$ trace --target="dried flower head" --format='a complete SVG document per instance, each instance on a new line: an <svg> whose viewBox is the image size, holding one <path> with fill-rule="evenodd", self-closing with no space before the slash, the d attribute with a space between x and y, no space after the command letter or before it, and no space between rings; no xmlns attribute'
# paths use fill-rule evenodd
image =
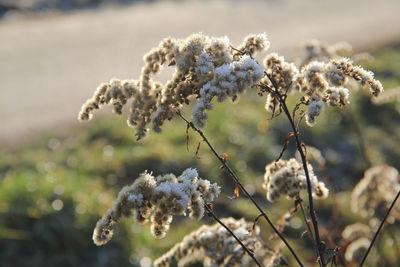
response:
<svg viewBox="0 0 400 267"><path fill-rule="evenodd" d="M304 57L296 60L299 66L303 66L307 64L312 61L322 61L326 62L332 59L351 55L351 59L356 62L365 61L372 61L374 57L370 54L365 52L358 53L354 53L354 52L350 44L345 42L340 42L332 44L325 43L315 39L310 40L300 44L299 49L304 51L305 53Z"/></svg>
<svg viewBox="0 0 400 267"><path fill-rule="evenodd" d="M385 92L377 97L376 98L372 98L372 103L375 105L380 105L388 103L395 102L396 104L396 109L399 114L400 112L400 87L396 87L389 90L385 90Z"/></svg>
<svg viewBox="0 0 400 267"><path fill-rule="evenodd" d="M267 55L264 61L266 75L260 82L260 87L266 89L267 94L265 108L267 111L274 112L281 107L277 95L285 97L288 93L297 91L305 94L300 102L308 106L308 108L305 114L305 121L310 126L314 126L316 117L320 115L325 105L341 107L349 103L349 89L346 87L352 87L348 80L355 81L362 86L368 86L373 96L378 96L383 90L383 86L378 80L374 79L373 73L364 69L359 66L354 66L352 61L347 58L340 58L336 56L336 52L346 50L346 45L340 44L330 47L322 45L315 40L307 44L308 57L300 70L292 63L288 63L281 57L274 53ZM330 61L314 61L319 58Z"/></svg>
<svg viewBox="0 0 400 267"><path fill-rule="evenodd" d="M382 217L389 206L400 187L400 177L398 171L393 167L386 165L381 165L370 168L366 171L363 177L353 190L351 196L351 207L354 212L359 212L366 217ZM400 220L400 205L395 205L387 220L390 223L394 223L395 220Z"/></svg>
<svg viewBox="0 0 400 267"><path fill-rule="evenodd" d="M317 165L320 169L324 167L326 163L326 161L324 157L322 155L321 151L315 147L311 146L306 146L304 151L306 155L307 160L309 163ZM296 150L295 156L296 160L300 162L301 162L301 157L299 152L297 151Z"/></svg>
<svg viewBox="0 0 400 267"><path fill-rule="evenodd" d="M348 84L348 79L351 78L358 82L362 86L368 86L373 96L378 96L383 90L383 86L379 81L374 79L373 73L358 66L354 66L350 60L345 58L333 59L328 62L312 62L303 67L296 79L296 85L299 90L304 93L304 100L308 107L306 114L306 123L310 126L315 125L315 119L320 113L324 104L341 107L349 103L349 90L343 86Z"/></svg>
<svg viewBox="0 0 400 267"><path fill-rule="evenodd" d="M129 125L136 128L136 134L139 139L146 136L147 125L151 123L154 131L159 132L165 120L172 118L175 112L180 110L183 104L189 104L193 99L197 102L192 112L193 116L193 122L198 126L203 127L207 118L205 110L212 108L211 100L216 96L219 101L223 101L229 97L234 100L237 96L258 82L263 76L263 68L251 57L255 52L266 50L270 46L265 34L251 35L245 38L244 43L239 47L246 52L238 53L232 49L228 37L218 38L209 37L200 33L194 34L183 40L170 38L164 39L159 45L144 56L144 63L139 80L124 80L113 79L108 83L103 83L96 90L92 98L83 105L79 116L79 120L89 120L92 116L92 111L98 109L105 104L114 104L114 113L121 114L124 105L131 100L131 106L128 121ZM165 65L175 66L175 71L171 79L164 84L152 80L153 76L160 72Z"/></svg>
<svg viewBox="0 0 400 267"><path fill-rule="evenodd" d="M178 262L178 266L187 266L198 261L203 262L204 266L248 266L252 260L235 239L218 223L213 225L203 225L197 230L184 237L184 239L163 255L153 262L155 267L169 266L174 257ZM252 231L252 223L244 220L245 219L238 220L231 218L226 218L221 220L224 224L228 226L242 242L248 248L255 252L257 257L261 256L265 253L260 235L259 227L257 226Z"/></svg>
<svg viewBox="0 0 400 267"><path fill-rule="evenodd" d="M238 50L243 52L248 55L253 56L258 51L263 51L267 50L270 46L270 42L268 41L267 37L268 36L264 33L260 34L253 34L249 35L245 38L243 42L238 48Z"/></svg>
<svg viewBox="0 0 400 267"><path fill-rule="evenodd" d="M281 160L268 164L265 169L264 181L263 186L266 191L266 196L269 201L273 202L279 199L281 195L285 195L290 198L296 197L299 193L301 189L305 189L307 186L306 176L302 164L293 158L289 160ZM315 197L324 198L328 196L329 192L324 183L318 181L317 177L314 174L312 166L308 163L308 169L310 176L312 191Z"/></svg>
<svg viewBox="0 0 400 267"><path fill-rule="evenodd" d="M373 232L369 225L364 224L360 223L357 223L353 224L346 226L342 232L342 237L347 241L353 241L363 237L368 237L373 235Z"/></svg>
<svg viewBox="0 0 400 267"><path fill-rule="evenodd" d="M145 222L150 215L151 223L151 233L156 238L161 238L165 236L174 215L180 215L185 214L187 210L190 210L190 218L199 219L204 215L204 202L213 201L220 194L220 187L216 184L211 184L208 180L204 180L198 177L198 172L194 169L187 169L178 178L171 174L155 177L146 172L141 174L139 178L131 185L123 187L119 193L116 201L112 207L107 211L97 223L93 235L93 240L96 245L102 245L108 242L112 238L113 232L112 227L123 217L130 217L134 211L137 222L141 223Z"/></svg>
<svg viewBox="0 0 400 267"><path fill-rule="evenodd" d="M285 266L289 266L283 257L281 253L274 253L273 255L265 259L263 263L265 267L274 267Z"/></svg>
<svg viewBox="0 0 400 267"><path fill-rule="evenodd" d="M351 45L345 42L339 42L331 45L321 41L314 39L303 42L300 44L299 48L305 51L306 55L304 57L301 61L300 66L303 66L308 63L315 60L320 61L327 61L331 59L341 57L339 56L349 54L353 51Z"/></svg>
<svg viewBox="0 0 400 267"><path fill-rule="evenodd" d="M271 53L264 58L264 63L265 69L269 77L273 79L278 88L279 94L283 95L290 92L294 89L295 85L295 80L299 73L299 71L295 64L286 62L284 58L275 53ZM277 99L271 93L267 93L265 108L268 111L273 112L279 107L279 103ZM268 77L264 77L261 81L262 84L267 84L271 89L273 86Z"/></svg>
<svg viewBox="0 0 400 267"><path fill-rule="evenodd" d="M349 244L346 248L345 253L345 257L347 261L355 261L359 262L364 254L370 243L370 239L374 233L370 226L360 223L357 223L346 226L342 232L342 236L345 241L349 242Z"/></svg>
<svg viewBox="0 0 400 267"><path fill-rule="evenodd" d="M352 261L359 262L361 261L363 257L371 242L370 240L364 237L358 239L350 244L346 249L345 254L345 259L350 262Z"/></svg>

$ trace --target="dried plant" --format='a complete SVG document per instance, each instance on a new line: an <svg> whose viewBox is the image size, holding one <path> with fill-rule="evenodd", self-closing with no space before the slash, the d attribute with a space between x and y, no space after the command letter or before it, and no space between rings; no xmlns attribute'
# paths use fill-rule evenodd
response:
<svg viewBox="0 0 400 267"><path fill-rule="evenodd" d="M291 198L298 196L301 189L306 189L307 185L305 173L302 164L293 158L288 160L281 160L268 164L265 168L264 182L263 186L266 191L266 196L269 201L274 202L279 199L281 195ZM314 175L312 166L308 163L308 171L310 175L313 195L318 198L327 198L329 191L323 182L319 182L316 176Z"/></svg>
<svg viewBox="0 0 400 267"><path fill-rule="evenodd" d="M146 126L151 123L154 131L161 132L161 128L165 120L172 118L175 112L180 110L183 104L188 104L195 99L196 103L193 109L193 122L200 127L204 127L207 117L206 110L212 109L211 101L215 96L220 103L229 97L234 100L240 94L244 92L263 77L263 68L251 57L255 52L265 50L270 46L265 34L247 36L240 48L246 52L242 55L238 54L231 48L228 37L218 38L211 38L199 33L194 34L183 40L168 38L164 39L159 45L144 56L145 65L143 66L139 80L124 80L113 79L108 83L103 83L97 88L93 98L88 100L83 106L79 116L80 121L91 119L93 110L99 109L102 105L112 103L114 107L114 113L122 114L122 107L131 100L131 106L128 123L131 127L135 127L138 139L145 137L147 132ZM175 71L171 79L164 84L152 80L151 77L160 72L164 65L175 66Z"/></svg>
<svg viewBox="0 0 400 267"><path fill-rule="evenodd" d="M219 223L212 225L203 225L197 230L184 237L182 241L178 243L170 250L155 261L153 265L157 267L168 266L175 258L178 262L178 266L185 266L198 261L202 261L205 266L246 266L251 262L251 258L247 256L238 243ZM229 227L242 242L250 249L255 252L257 257L262 257L266 252L260 235L260 231L259 227L252 228L253 223L244 221L244 219L238 220L231 218L220 219L225 225Z"/></svg>
<svg viewBox="0 0 400 267"><path fill-rule="evenodd" d="M336 106L341 107L349 103L349 89L345 87L350 77L358 82L361 86L368 86L373 96L379 96L383 91L383 86L378 80L374 79L373 73L358 66L354 66L351 60L345 58L333 59L328 62L313 61L302 67L300 71L292 64L286 63L283 58L271 53L265 60L266 71L269 77L264 77L261 82L266 88L276 87L277 92L274 93L267 89L268 93L265 106L268 111L273 112L281 107L278 99L274 94L278 93L283 96L288 93L297 91L304 94L302 101L308 108L305 116L306 122L309 126L315 126L315 117L319 116L325 104L332 106ZM275 82L272 86L270 79Z"/></svg>
<svg viewBox="0 0 400 267"><path fill-rule="evenodd" d="M336 43L331 45L320 41L315 39L311 39L300 44L299 48L306 53L303 58L299 59L300 63L298 65L303 66L312 61L328 61L331 59L340 57L343 55L347 55L351 54L353 49L349 43L343 42Z"/></svg>
<svg viewBox="0 0 400 267"><path fill-rule="evenodd" d="M398 171L393 167L386 165L379 165L369 169L365 172L364 176L354 188L351 195L351 207L354 212L360 212L360 214L366 217L376 217L381 218L393 199L393 197L400 189L400 177ZM393 223L397 220L400 220L400 207L395 205L394 209L388 219L388 222Z"/></svg>
<svg viewBox="0 0 400 267"><path fill-rule="evenodd" d="M344 239L345 240L351 242L358 239L362 237L365 237L372 236L372 231L369 225L364 224L360 223L356 223L346 226L345 228L342 232L342 236Z"/></svg>
<svg viewBox="0 0 400 267"><path fill-rule="evenodd" d="M212 201L220 194L220 187L216 184L211 184L208 180L204 180L198 177L197 171L193 169L186 169L179 178L172 174L155 177L145 171L132 185L122 188L115 203L103 216L97 223L93 235L93 239L96 245L102 245L108 242L112 238L113 234L112 227L123 217L127 217L131 216L134 210L136 220L141 223L146 222L147 217L151 216L151 233L156 238L163 238L168 230L173 219L173 215L184 215L189 208L190 212L190 217L194 219L200 219L204 213L204 206L205 202Z"/></svg>
<svg viewBox="0 0 400 267"><path fill-rule="evenodd" d="M388 103L395 102L396 104L396 109L399 114L400 114L400 87L396 87L385 91L384 93L377 97L372 99L371 100L374 105L380 105Z"/></svg>
<svg viewBox="0 0 400 267"><path fill-rule="evenodd" d="M342 237L347 243L345 253L344 251L345 259L349 262L354 262L352 261L360 262L361 259L368 247L371 242L371 239L373 235L373 231L370 226L360 223L357 223L346 226L342 233Z"/></svg>
<svg viewBox="0 0 400 267"><path fill-rule="evenodd" d="M345 255L345 259L350 262L355 261L355 262L359 262L361 261L371 242L370 240L364 237L362 237L350 243L350 245L346 248Z"/></svg>
<svg viewBox="0 0 400 267"><path fill-rule="evenodd" d="M319 168L317 169L321 169L325 168L326 161L324 157L322 155L321 151L315 147L310 146L306 146L305 149L307 160L310 164L314 164ZM301 157L299 152L297 151L296 150L295 157L297 161L301 162Z"/></svg>
<svg viewBox="0 0 400 267"><path fill-rule="evenodd" d="M128 124L136 129L137 139L146 137L150 123L154 132L160 132L165 121L177 115L187 123L187 130L192 129L199 135L236 184L235 197L239 197L239 190L251 201L260 213L252 224L245 221L229 218L220 220L213 211L211 202L216 199L220 191L219 186L199 177L195 169L187 169L178 178L171 174L155 177L145 171L132 185L122 188L115 203L98 222L94 231L93 240L98 246L108 242L113 234L112 227L124 216L135 214L137 221L144 222L150 216L152 235L157 238L164 238L174 215L180 215L190 211L190 217L200 219L205 212L219 223L211 226L203 226L187 236L169 251L154 262L154 266L168 266L174 258L181 267L199 260L207 266L243 266L253 262L259 266L277 266L285 261L280 250L269 250L263 242L257 222L259 218L264 218L292 254L299 266L305 266L300 258L283 235L280 228L275 226L261 206L247 190L227 162L227 157L217 152L202 130L208 118L207 111L213 109L213 99L222 102L229 98L234 102L237 96L252 88L261 96L266 96L265 108L274 115L283 113L289 121L292 131L288 136L283 150L278 160L265 166L264 186L268 200L274 202L283 195L294 200L295 208L284 216L286 223L300 207L303 218L313 242L317 261L323 267L330 261L335 262L335 256L326 257L329 252L338 250L327 248L320 235L317 215L313 202L315 198L327 198L329 191L325 184L317 179L311 164L315 163L321 170L325 165L325 160L318 149L305 146L300 137L299 124L304 117L307 125L313 126L325 105L339 107L350 104L350 81L356 82L362 87L368 87L375 98L383 92L382 84L374 78L373 73L353 64L352 60L338 56L351 51L351 47L343 43L330 46L314 41L304 44L307 54L299 67L275 53L268 54L264 60L264 67L254 59L255 53L267 50L270 46L265 34L251 35L245 38L242 44L235 48L226 37L219 38L209 37L199 33L184 39L167 38L144 56L144 65L138 80L124 80L114 79L99 86L92 97L83 105L79 117L80 121L91 119L93 111L106 104L113 104L115 113L122 114L123 107L130 101ZM397 170L387 166L379 166L367 171L362 181L357 185L352 194L352 208L365 214L377 215L377 210L389 204L393 195L400 189ZM371 242L361 235L367 231L365 227L360 225L349 226L343 232L343 237L351 242L344 257L349 260L358 260L363 256L361 266L365 260L380 230L399 196L398 192ZM164 84L152 79L165 65L176 68L171 78ZM296 158L280 159L288 146L288 137L293 137L297 147ZM294 109L290 111L286 101L289 94L301 95ZM307 190L309 210L307 215L299 195L301 189ZM181 112L183 105L193 104L191 120L186 119ZM389 217L391 221L398 218L400 212L397 208ZM300 111L300 117L295 122L296 114L303 105L307 108Z"/></svg>

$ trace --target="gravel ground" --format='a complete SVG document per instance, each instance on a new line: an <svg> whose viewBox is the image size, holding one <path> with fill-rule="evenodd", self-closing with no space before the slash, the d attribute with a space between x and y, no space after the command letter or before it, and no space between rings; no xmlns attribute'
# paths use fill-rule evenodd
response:
<svg viewBox="0 0 400 267"><path fill-rule="evenodd" d="M271 42L271 51L276 51L288 57L294 57L295 48L301 41L313 38L333 42L345 40L358 49L369 48L400 39L400 1L396 0L377 1L369 0L346 1L342 0L330 1L292 1L194 1L180 2L160 1L150 4L137 4L121 8L107 8L76 11L72 13L7 19L0 22L0 120L2 125L0 129L0 142L20 141L31 135L50 129L63 131L78 124L76 118L81 106L92 94L98 84L113 77L126 78L137 78L140 72L143 54L156 45L165 36L185 37L192 33L201 31L206 34L215 36L228 35L233 43L237 44L249 33L267 32Z"/></svg>

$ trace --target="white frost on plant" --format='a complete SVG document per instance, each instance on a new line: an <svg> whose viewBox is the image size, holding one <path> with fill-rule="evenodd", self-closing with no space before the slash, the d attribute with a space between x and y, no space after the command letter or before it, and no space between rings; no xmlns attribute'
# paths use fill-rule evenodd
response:
<svg viewBox="0 0 400 267"><path fill-rule="evenodd" d="M242 93L260 80L264 75L262 67L253 59L247 55L243 55L239 61L235 61L229 64L225 64L213 70L214 75L212 80L204 85L200 90L200 96L192 111L192 120L195 125L199 127L204 127L207 116L205 111L214 108L211 102L216 96L219 102L223 101L228 97L235 99L237 95Z"/></svg>
<svg viewBox="0 0 400 267"><path fill-rule="evenodd" d="M224 227L218 224L212 225L203 225L197 230L184 237L182 241L176 244L173 248L157 259L153 263L155 267L163 267L170 266L170 264L175 258L178 262L178 266L188 266L196 262L202 262L204 266L247 266L253 261L239 244ZM220 220L230 228L246 247L253 251L258 259L266 254L260 234L259 228L256 224L253 230L253 222L246 222L244 219L238 220L231 218L225 218Z"/></svg>
<svg viewBox="0 0 400 267"><path fill-rule="evenodd" d="M310 126L314 126L316 124L315 119L321 112L324 106L324 102L320 100L321 101L316 101L314 100L309 102L305 118L306 119L306 123Z"/></svg>
<svg viewBox="0 0 400 267"><path fill-rule="evenodd" d="M204 97L201 93L206 88L213 86L212 91L213 96L217 95L219 101L223 101L229 96L234 100L238 94L243 92L248 88L259 81L263 74L263 68L252 58L256 51L264 51L270 46L265 34L255 35L249 35L238 48L243 52L239 53L231 47L229 40L226 36L221 38L209 37L199 33L192 35L185 39L179 39L167 38L161 41L158 47L154 48L144 56L144 65L139 79L123 81L116 79L100 85L91 99L84 104L79 115L79 120L88 120L92 118L92 112L107 104L113 104L115 113L121 114L124 106L131 100L131 106L128 121L128 125L135 128L138 139L145 137L148 131L147 126L151 124L154 131L160 132L165 121L171 119L177 111L180 111L183 105L195 100L202 108L197 107L192 113L199 116L194 118L199 126L204 124L207 117L201 110L210 109L212 97ZM163 84L152 79L155 75L159 73L165 65L175 66L175 71L170 80Z"/></svg>
<svg viewBox="0 0 400 267"><path fill-rule="evenodd" d="M263 188L266 189L266 196L269 201L273 202L279 199L283 195L284 195L290 198L295 198L299 193L301 189L307 189L307 182L305 172L302 164L293 158L288 160L280 160L269 164L265 167L265 171ZM325 198L328 196L329 192L324 183L319 181L313 171L311 164L307 164L308 171L313 195L318 198Z"/></svg>
<svg viewBox="0 0 400 267"><path fill-rule="evenodd" d="M123 217L129 217L134 213L138 222L144 223L150 215L151 227L151 233L156 238L161 238L165 236L173 219L173 215L185 215L187 210L190 210L190 218L199 219L204 215L204 206L206 202L212 201L217 198L220 192L220 188L216 183L212 184L207 180L199 178L196 169L186 169L179 178L172 174L155 177L145 171L132 185L126 186L119 192L117 200L114 204L102 217L97 223L93 235L93 240L96 245L102 245L108 242L112 238L113 234L112 227Z"/></svg>

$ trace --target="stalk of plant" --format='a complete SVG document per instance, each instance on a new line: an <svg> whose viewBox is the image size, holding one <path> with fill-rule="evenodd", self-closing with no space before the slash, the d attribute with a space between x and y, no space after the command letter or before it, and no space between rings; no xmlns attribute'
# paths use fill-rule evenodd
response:
<svg viewBox="0 0 400 267"><path fill-rule="evenodd" d="M313 202L312 191L311 186L310 177L307 164L306 157L303 150L303 144L299 137L299 132L294 122L292 117L286 104L286 95L282 96L279 92L279 88L274 79L270 77L266 72L265 74L271 82L274 88L273 89L269 88L264 85L260 85L265 89L273 93L276 98L278 99L280 106L283 110L286 116L289 121L293 131L295 137L297 149L301 157L304 170L306 176L308 197L309 202L310 214L314 231L315 241L317 245L317 250L318 260L321 266L325 267L326 266L323 255L324 251L323 252L324 247L321 240L318 227L318 223L315 212Z"/></svg>
<svg viewBox="0 0 400 267"><path fill-rule="evenodd" d="M234 234L232 230L217 217L212 209L206 203L205 208L206 210L208 215L212 217L215 220L229 232L242 247L246 252L253 260L257 265L261 267L262 266L261 264L254 255L254 252L247 248L245 244L243 244L239 238Z"/></svg>
<svg viewBox="0 0 400 267"><path fill-rule="evenodd" d="M214 155L222 164L229 174L240 188L245 196L249 198L260 213L266 220L273 230L285 244L295 258L297 262L301 267L303 264L293 249L288 242L278 230L274 225L267 215L259 205L254 199L248 192L233 171L227 164L226 160L223 159L210 142L202 131L191 122L187 119L179 112L177 112L178 116L179 116L195 131L201 136L208 146Z"/></svg>
<svg viewBox="0 0 400 267"><path fill-rule="evenodd" d="M254 59L255 52L268 50L269 44L265 34L249 35L238 48L234 48L227 37L219 38L210 37L200 34L194 34L185 39L166 38L155 48L145 55L141 76L138 80L123 80L113 79L109 82L100 85L91 99L84 104L79 115L80 120L91 120L92 112L105 104L113 104L115 113L121 114L124 105L131 101L128 125L135 128L137 139L146 138L149 123L155 132L161 132L163 123L177 115L187 124L187 130L191 128L199 135L245 195L260 212L255 221L262 216L288 248L298 264L303 266L298 256L261 207L247 191L237 176L229 166L225 157L218 153L204 133L208 116L207 111L213 108L213 98L221 102L229 98L235 101L238 95L252 88L259 88L258 95L267 94L265 108L272 113L272 118L284 112L292 130L287 138L281 154L273 166L267 165L265 177L268 200L272 202L285 195L290 198L298 197L299 189L307 189L310 215L313 231L308 223L307 217L299 197L303 217L314 244L319 265L325 267L330 258L325 258L327 250L321 239L313 196L320 197L327 196L328 190L323 183L318 181L309 162L305 150L305 145L300 138L299 125L303 118L308 126L314 126L325 105L339 107L349 104L348 80L353 79L360 85L369 88L373 96L378 96L383 90L382 84L374 78L373 73L353 64L353 60L338 57L339 50L349 47L340 45L333 49L314 42L308 45L309 54L300 70L294 63L289 63L275 53L268 54L264 62L265 69ZM194 171L190 171L190 180L172 176L153 178L152 194L142 195L133 184L122 192L113 208L102 218L95 232L96 241L108 240L109 228L120 219L121 204L128 204L128 210L121 215L130 215L131 209L142 211L142 197L153 206L162 206L157 197L161 192L167 197L188 199L181 207L186 207L193 212L199 208L201 201L208 201L205 189L209 187L209 183L200 179ZM206 211L231 234L244 250L260 267L260 264L248 248L223 221L218 219L206 204ZM155 215L153 220L158 226L153 229L158 237L164 237L172 218ZM160 71L164 65L175 66L175 71L171 79L164 84L151 79ZM297 151L301 159L280 160L292 135L295 139ZM304 94L291 113L286 102L288 95L293 92ZM188 105L195 101L192 111L192 119L186 119L181 112L183 105ZM366 257L399 195L399 192L389 208L363 261ZM182 196L172 188L183 187L182 182L189 189L189 196ZM302 105L307 106L296 123L295 119L296 113ZM174 214L184 214L185 209L174 210ZM204 210L198 210L197 216L191 217L200 218ZM168 186L160 185L168 179ZM145 218L147 209L139 219ZM198 199L205 195L204 200Z"/></svg>
<svg viewBox="0 0 400 267"><path fill-rule="evenodd" d="M396 195L390 206L387 211L378 228L374 235L374 236L367 250L364 255L359 267L362 267L366 260L366 259L370 252L376 240L384 225L384 224L390 213L397 201L400 195L400 190L399 190Z"/></svg>

